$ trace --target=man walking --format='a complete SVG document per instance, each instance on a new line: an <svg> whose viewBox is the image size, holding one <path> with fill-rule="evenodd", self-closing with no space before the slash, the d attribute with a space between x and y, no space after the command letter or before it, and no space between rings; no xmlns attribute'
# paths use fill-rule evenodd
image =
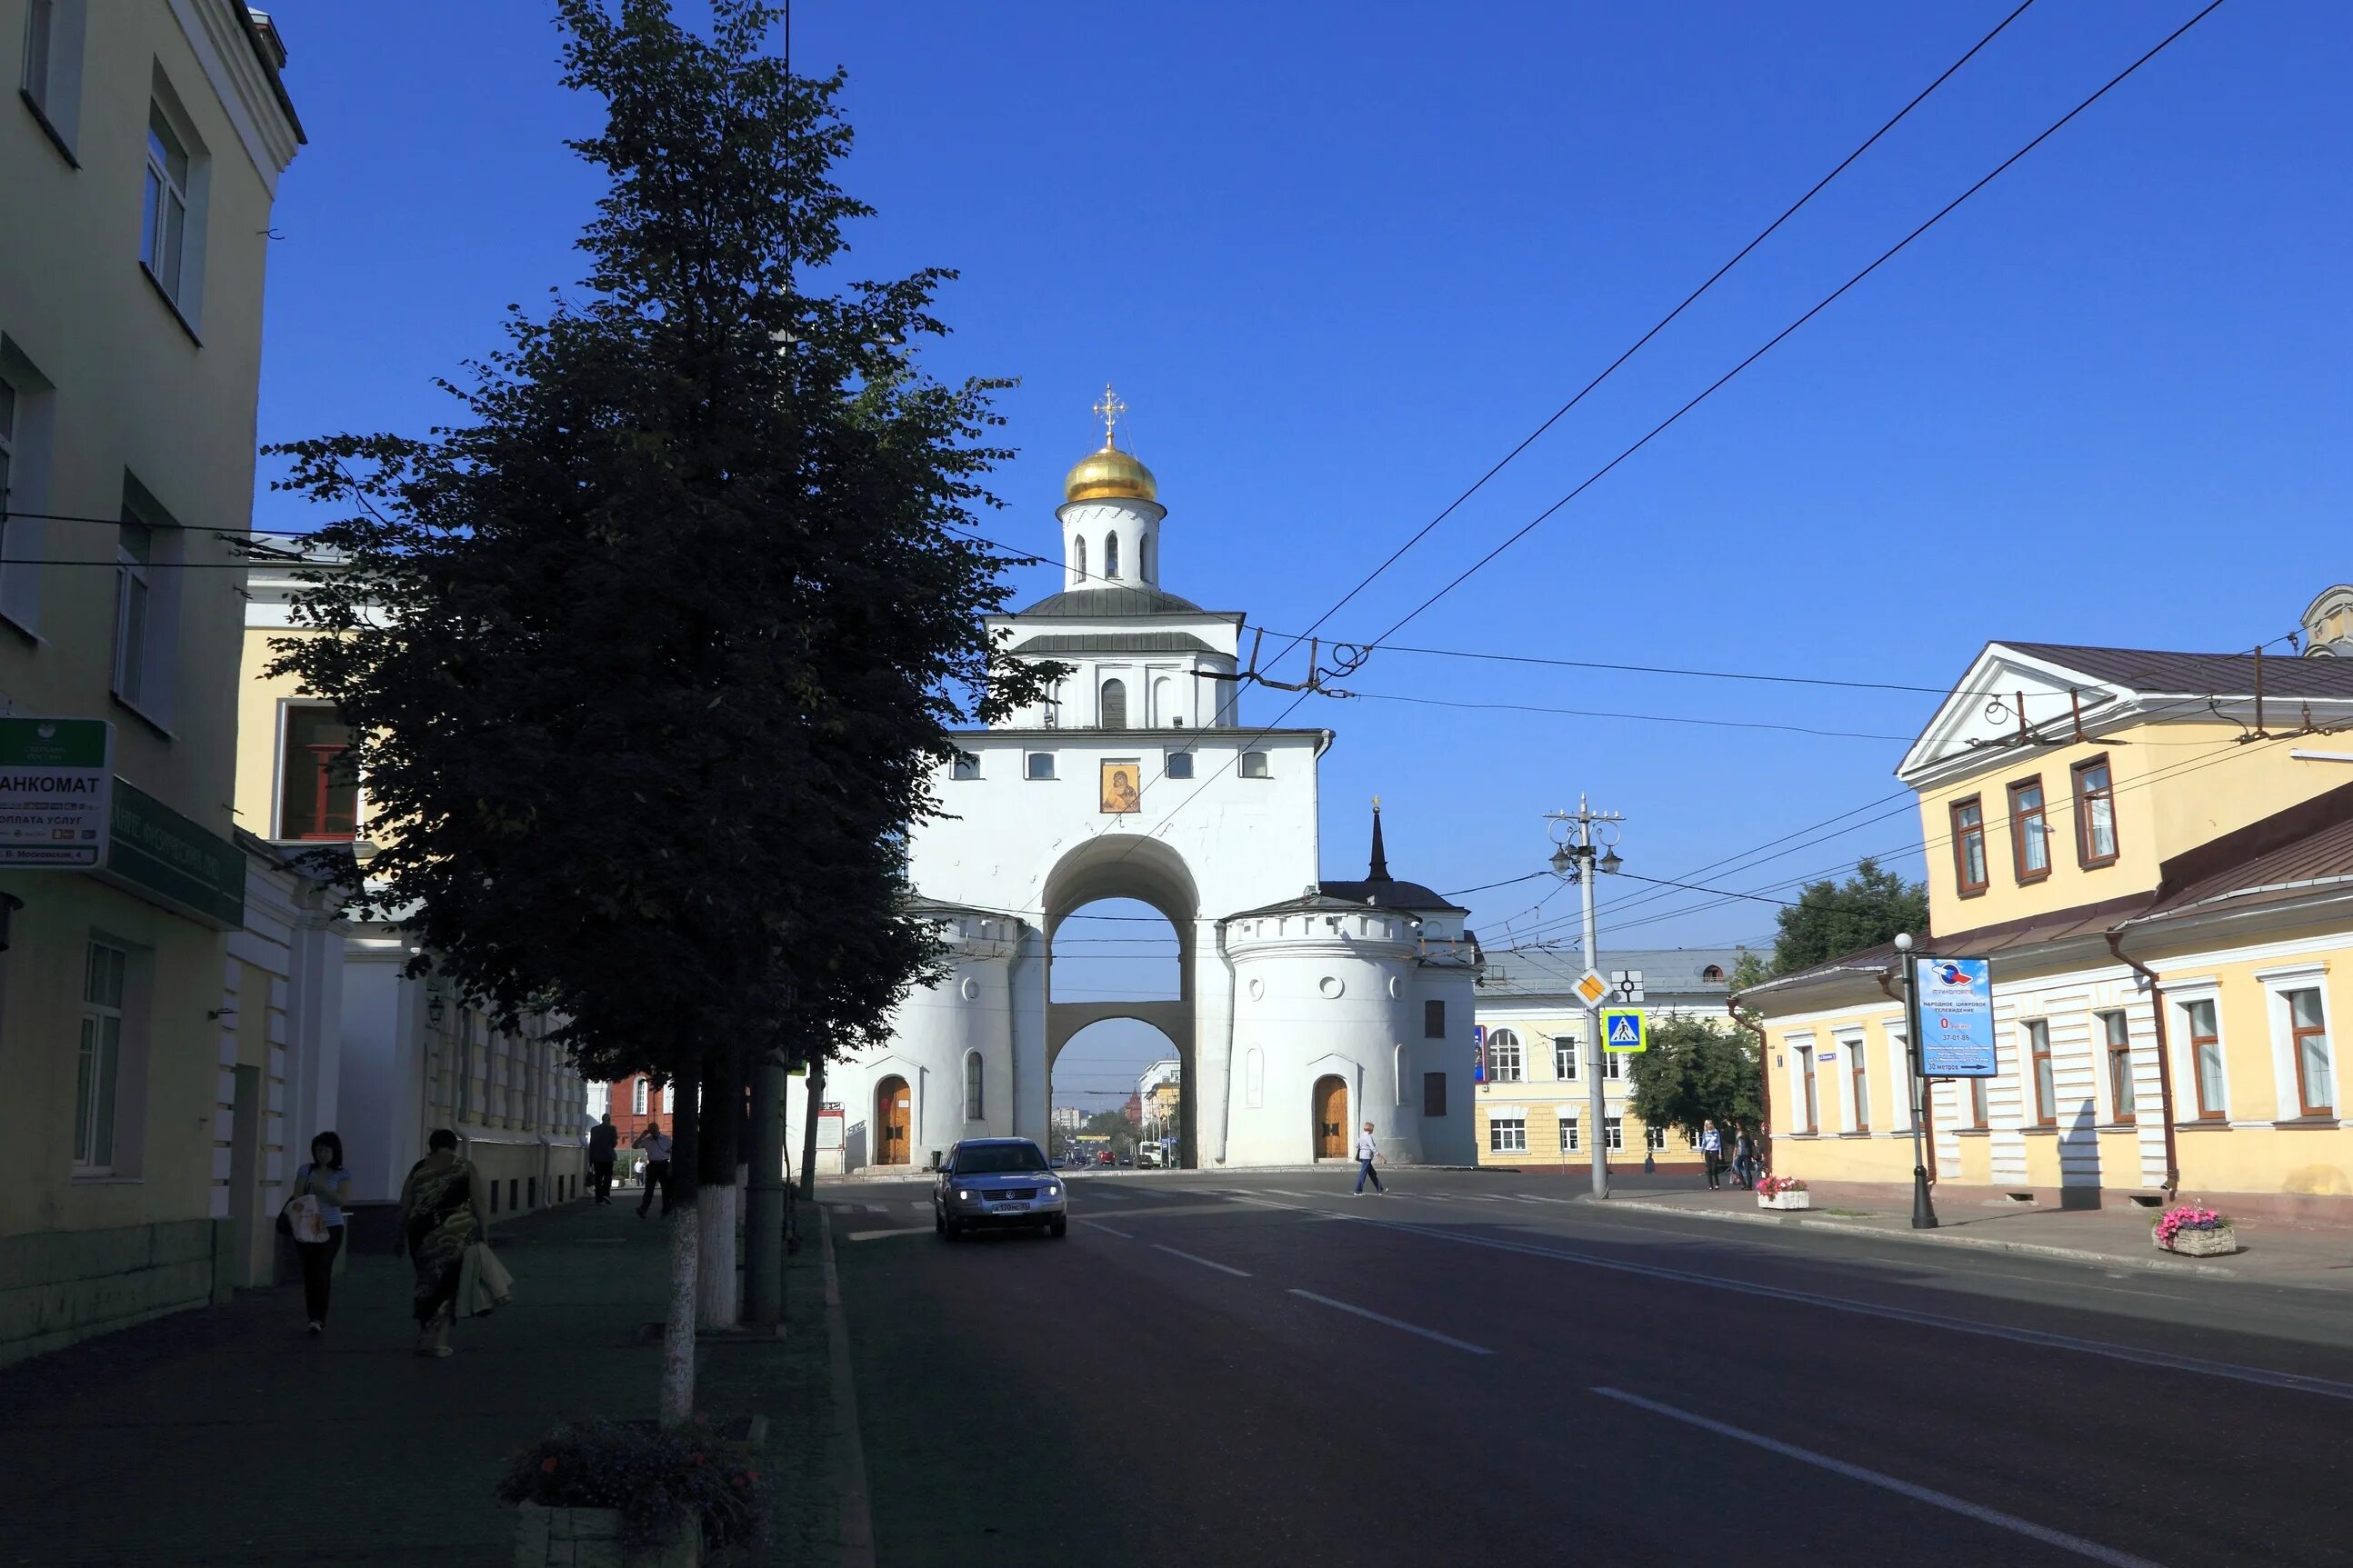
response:
<svg viewBox="0 0 2353 1568"><path fill-rule="evenodd" d="M658 1122L649 1121L634 1141L632 1147L644 1151L647 1156L644 1193L637 1212L639 1218L646 1217L658 1189L661 1197L661 1212L666 1217L670 1207L668 1185L672 1140L661 1132Z"/></svg>
<svg viewBox="0 0 2353 1568"><path fill-rule="evenodd" d="M1737 1130L1733 1163L1733 1170L1736 1181L1744 1188L1753 1188L1755 1154L1754 1145L1748 1130L1744 1126Z"/></svg>
<svg viewBox="0 0 2353 1568"><path fill-rule="evenodd" d="M1359 1172L1353 1195L1361 1195L1366 1180L1370 1180L1377 1195L1385 1195L1385 1189L1375 1169L1375 1163L1378 1156L1374 1136L1374 1122L1366 1121L1356 1142L1355 1156L1359 1165Z"/></svg>
<svg viewBox="0 0 2353 1568"><path fill-rule="evenodd" d="M1700 1145L1704 1157L1707 1184L1710 1190L1720 1190L1720 1174L1722 1166L1723 1146L1721 1134L1712 1119L1704 1119L1703 1127L1700 1136Z"/></svg>
<svg viewBox="0 0 2353 1568"><path fill-rule="evenodd" d="M608 1111L589 1133L588 1156L592 1170L596 1205L608 1205L617 1152L617 1130Z"/></svg>

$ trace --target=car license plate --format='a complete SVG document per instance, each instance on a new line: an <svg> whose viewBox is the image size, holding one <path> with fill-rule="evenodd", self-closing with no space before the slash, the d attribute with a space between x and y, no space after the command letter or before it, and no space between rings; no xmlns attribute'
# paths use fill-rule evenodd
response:
<svg viewBox="0 0 2353 1568"><path fill-rule="evenodd" d="M990 1212L996 1214L1016 1214L1028 1212L1029 1204L1018 1201L991 1204Z"/></svg>

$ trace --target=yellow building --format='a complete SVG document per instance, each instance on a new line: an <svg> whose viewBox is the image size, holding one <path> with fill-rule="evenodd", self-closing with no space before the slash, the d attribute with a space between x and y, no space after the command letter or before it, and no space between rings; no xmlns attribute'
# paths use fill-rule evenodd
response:
<svg viewBox="0 0 2353 1568"><path fill-rule="evenodd" d="M12 854L0 876L9 921L0 1000L9 1090L0 1097L0 1361L206 1300L236 1277L215 1255L237 1240L223 1225L233 1165L269 1152L231 1134L283 1121L241 1065L270 1058L273 1010L248 998L249 1025L227 1015L228 937L243 924L248 855L230 837L240 598L219 531L247 527L252 496L264 278L275 188L303 137L280 75L285 58L274 30L235 0L180 0L175 5L0 0L0 689L8 715L111 725L112 821L91 868L28 868Z"/></svg>
<svg viewBox="0 0 2353 1568"><path fill-rule="evenodd" d="M512 1034L491 1028L486 1011L437 979L405 973L418 946L386 922L354 921L343 948L336 1121L370 1226L381 1218L372 1204L395 1197L431 1131L446 1126L459 1134L462 1153L486 1179L492 1214L526 1211L580 1197L586 1172L587 1091L563 1047L547 1039L552 1020L536 1015ZM390 830L372 816L364 784L337 764L352 738L332 707L302 689L294 676L267 674L276 641L301 635L290 626L290 600L300 589L291 563L265 559L248 574L235 800L239 822L286 852L346 846L364 858ZM305 542L292 536L266 536L257 542L294 556Z"/></svg>
<svg viewBox="0 0 2353 1568"><path fill-rule="evenodd" d="M1482 1080L1474 1090L1478 1163L1520 1169L1589 1170L1591 1142L1586 1009L1571 990L1588 966L1576 951L1528 948L1491 952L1475 987L1475 1022L1485 1033ZM1606 954L1599 967L1606 977L1622 970L1639 973L1644 991L1643 1010L1653 1019L1693 1016L1730 1026L1728 978L1739 959L1736 948L1630 951ZM1604 1092L1603 1145L1611 1156L1639 1163L1647 1152L1664 1170L1701 1169L1696 1143L1686 1134L1645 1127L1628 1104L1631 1085L1625 1054L1604 1052L1599 1067Z"/></svg>
<svg viewBox="0 0 2353 1568"><path fill-rule="evenodd" d="M2353 721L2353 665L2316 635L2308 658L2171 653L2019 643L1989 644L1947 698L1897 772L1918 795L1932 914L1921 952L1991 960L1999 1074L1989 1079L1936 1081L1928 1100L1934 1172L1959 1198L2012 1196L2075 1206L2159 1199L2168 1188L2248 1212L2353 1212L2353 1131L2344 1126L2337 1026L2353 1006L2353 743L2327 732ZM1763 1018L1776 1172L1817 1183L1910 1184L1910 1079L1892 948L1879 948L1763 984L1741 998ZM2316 616L2353 605L2353 591L2335 589L2314 603Z"/></svg>

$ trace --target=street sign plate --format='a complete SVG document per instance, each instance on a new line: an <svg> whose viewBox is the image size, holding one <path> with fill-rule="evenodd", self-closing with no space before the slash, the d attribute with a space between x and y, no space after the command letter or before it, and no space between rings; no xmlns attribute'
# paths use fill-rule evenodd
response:
<svg viewBox="0 0 2353 1568"><path fill-rule="evenodd" d="M1645 1015L1639 1010L1612 1008L1602 1011L1602 1037L1605 1050L1624 1053L1640 1053L1647 1050L1647 1034Z"/></svg>
<svg viewBox="0 0 2353 1568"><path fill-rule="evenodd" d="M1588 1008L1598 1008L1608 998L1611 991L1610 985L1597 970L1588 969L1572 989Z"/></svg>
<svg viewBox="0 0 2353 1568"><path fill-rule="evenodd" d="M112 804L112 724L103 720L25 717L0 718L0 868L89 868L99 867L108 844Z"/></svg>

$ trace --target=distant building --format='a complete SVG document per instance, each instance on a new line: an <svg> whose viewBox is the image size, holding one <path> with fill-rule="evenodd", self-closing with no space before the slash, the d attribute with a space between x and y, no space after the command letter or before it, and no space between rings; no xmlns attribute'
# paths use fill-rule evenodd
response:
<svg viewBox="0 0 2353 1568"><path fill-rule="evenodd" d="M1085 1114L1079 1107L1054 1107L1050 1115L1050 1125L1053 1130L1067 1132L1075 1132L1082 1124Z"/></svg>
<svg viewBox="0 0 2353 1568"><path fill-rule="evenodd" d="M1475 986L1477 1022L1486 1028L1483 1081L1476 1089L1479 1164L1504 1166L1590 1166L1590 1055L1586 1009L1571 990L1588 966L1580 952L1551 949L1493 951ZM1640 971L1650 1018L1694 1016L1730 1024L1728 979L1740 956L1736 948L1606 951L1596 967L1607 976L1621 970ZM1702 1161L1688 1133L1645 1128L1628 1105L1631 1088L1624 1055L1604 1051L1599 1066L1604 1091L1604 1121L1599 1135L1611 1156L1639 1164L1647 1151L1662 1168L1699 1169Z"/></svg>

